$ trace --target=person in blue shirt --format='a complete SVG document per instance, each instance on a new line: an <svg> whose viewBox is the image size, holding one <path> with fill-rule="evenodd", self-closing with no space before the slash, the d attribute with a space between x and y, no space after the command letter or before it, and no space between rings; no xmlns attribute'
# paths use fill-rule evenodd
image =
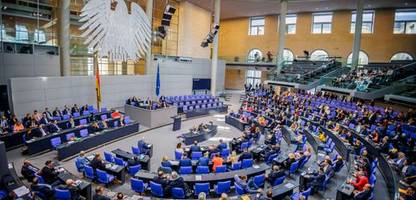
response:
<svg viewBox="0 0 416 200"><path fill-rule="evenodd" d="M199 145L198 147L198 142L196 141L194 141L194 143L190 148L190 153L195 152L201 152L201 149Z"/></svg>
<svg viewBox="0 0 416 200"><path fill-rule="evenodd" d="M81 151L79 155L76 159L77 167L79 171L83 172L86 165L88 165L89 162L88 161L85 156L85 152L83 151Z"/></svg>
<svg viewBox="0 0 416 200"><path fill-rule="evenodd" d="M192 166L192 162L190 158L189 159L186 153L184 153L181 160L179 161L179 165L182 166Z"/></svg>
<svg viewBox="0 0 416 200"><path fill-rule="evenodd" d="M210 153L207 152L203 155L205 156L200 157L198 161L198 165L201 166L208 166L209 162L208 154Z"/></svg>
<svg viewBox="0 0 416 200"><path fill-rule="evenodd" d="M169 161L168 157L164 156L162 159L161 166L166 167L171 167L171 163Z"/></svg>
<svg viewBox="0 0 416 200"><path fill-rule="evenodd" d="M220 153L223 149L227 149L227 143L224 142L223 139L220 139L219 141L220 143L217 147L217 148Z"/></svg>

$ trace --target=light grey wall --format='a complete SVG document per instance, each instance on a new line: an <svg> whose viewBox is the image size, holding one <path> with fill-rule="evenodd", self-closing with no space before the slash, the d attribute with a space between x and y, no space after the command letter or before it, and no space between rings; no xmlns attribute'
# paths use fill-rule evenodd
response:
<svg viewBox="0 0 416 200"><path fill-rule="evenodd" d="M211 59L196 58L192 58L192 62L178 62L172 59L159 59L157 60L153 60L152 67L148 72L151 74L155 74L157 69L158 63L160 67L160 75L187 75L193 78L211 78ZM219 60L218 64L217 75L217 88L218 92L222 92L224 90L225 64L224 60ZM192 90L192 83L191 81L190 86Z"/></svg>
<svg viewBox="0 0 416 200"><path fill-rule="evenodd" d="M60 76L59 60L59 56L54 55L42 54L16 54L0 53L0 85L6 85L9 78L20 77L33 77L40 76L44 77L51 76Z"/></svg>
<svg viewBox="0 0 416 200"><path fill-rule="evenodd" d="M83 105L87 104L96 106L95 77L91 76L70 76L68 77L43 77L21 78L11 78L9 82L10 107L17 116L22 117L25 113L32 112L36 109L42 111L46 107L52 108L57 107L61 108L65 105L71 105L76 104ZM145 98L150 96L155 97L155 75L146 75L144 76L101 76L102 96L102 107L115 108L123 106L125 101L128 97L135 96ZM161 75L161 95L184 95L191 94L192 77L188 75Z"/></svg>

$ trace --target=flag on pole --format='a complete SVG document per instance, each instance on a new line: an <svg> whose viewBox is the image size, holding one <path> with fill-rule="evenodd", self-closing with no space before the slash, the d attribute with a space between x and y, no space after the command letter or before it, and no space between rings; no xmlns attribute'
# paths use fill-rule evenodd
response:
<svg viewBox="0 0 416 200"><path fill-rule="evenodd" d="M97 52L94 57L95 73L96 77L95 75L96 83L96 95L97 103L97 107L98 111L100 109L101 97L101 88L100 77L98 63L98 59Z"/></svg>
<svg viewBox="0 0 416 200"><path fill-rule="evenodd" d="M159 96L160 92L160 75L159 66L159 62L158 64L156 78L156 91L155 91L157 96Z"/></svg>

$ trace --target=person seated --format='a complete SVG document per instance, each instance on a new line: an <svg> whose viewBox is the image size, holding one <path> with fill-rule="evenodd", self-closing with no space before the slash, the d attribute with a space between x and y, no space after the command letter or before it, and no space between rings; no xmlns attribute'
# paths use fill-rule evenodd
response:
<svg viewBox="0 0 416 200"><path fill-rule="evenodd" d="M179 176L177 172L173 171L171 174L171 176L168 184L165 191L171 191L172 188L180 188L184 190L185 194L186 197L188 193L189 195L189 188L187 184L185 182L183 178L184 177Z"/></svg>
<svg viewBox="0 0 416 200"><path fill-rule="evenodd" d="M35 174L36 173L34 169L32 169L31 162L28 160L24 160L23 165L21 169L21 173L24 178L28 181L30 182L36 177Z"/></svg>
<svg viewBox="0 0 416 200"><path fill-rule="evenodd" d="M93 196L93 200L111 200L110 198L104 195L104 187L100 186L97 186L96 190L95 188L95 194Z"/></svg>
<svg viewBox="0 0 416 200"><path fill-rule="evenodd" d="M19 122L15 122L17 123L13 126L13 131L14 133L18 132L23 131L25 127L24 127L22 123L18 121Z"/></svg>
<svg viewBox="0 0 416 200"><path fill-rule="evenodd" d="M199 166L208 166L209 162L209 157L208 159L209 154L207 151L203 156L199 158L198 163Z"/></svg>
<svg viewBox="0 0 416 200"><path fill-rule="evenodd" d="M359 171L354 174L355 180L356 181L351 180L347 180L347 183L350 184L354 187L356 191L362 191L364 187L368 182L368 178L365 176L363 171Z"/></svg>
<svg viewBox="0 0 416 200"><path fill-rule="evenodd" d="M175 152L180 152L182 155L184 152L184 151L182 147L182 143L177 143L176 147Z"/></svg>
<svg viewBox="0 0 416 200"><path fill-rule="evenodd" d="M247 148L245 149L244 149L242 154L240 156L238 160L241 161L245 159L253 159L253 155L249 152Z"/></svg>
<svg viewBox="0 0 416 200"><path fill-rule="evenodd" d="M32 179L32 183L30 187L31 191L40 193L48 199L53 199L54 191L52 188L52 186L47 184L40 184L38 178L36 178L36 177Z"/></svg>
<svg viewBox="0 0 416 200"><path fill-rule="evenodd" d="M121 114L118 110L114 110L111 114L111 118L115 119L120 118L121 118Z"/></svg>
<svg viewBox="0 0 416 200"><path fill-rule="evenodd" d="M51 120L53 116L52 114L47 107L46 107L43 113L47 118L49 120Z"/></svg>
<svg viewBox="0 0 416 200"><path fill-rule="evenodd" d="M57 120L54 120L51 124L50 122L49 131L51 133L56 133L62 130L61 129L58 125L57 122Z"/></svg>
<svg viewBox="0 0 416 200"><path fill-rule="evenodd" d="M96 122L92 122L94 123L90 126L89 130L90 129L89 131L92 133L99 132L103 130L103 128L99 127L98 123Z"/></svg>
<svg viewBox="0 0 416 200"><path fill-rule="evenodd" d="M407 168L404 172L404 177L403 181L408 184L410 184L414 182L416 182L416 160L411 161L409 160L406 161L407 167ZM408 163L410 164L407 164Z"/></svg>
<svg viewBox="0 0 416 200"><path fill-rule="evenodd" d="M161 166L166 167L171 167L171 163L170 163L168 158L169 157L165 156L162 158L161 165Z"/></svg>
<svg viewBox="0 0 416 200"><path fill-rule="evenodd" d="M318 188L322 185L325 180L325 174L322 168L320 168L319 167L318 172L310 174L310 179L311 181L307 183L307 187L306 188L312 187L312 189L313 193L317 191Z"/></svg>
<svg viewBox="0 0 416 200"><path fill-rule="evenodd" d="M326 134L322 131L320 133L319 131L318 137L321 142L325 143L327 139L327 138Z"/></svg>
<svg viewBox="0 0 416 200"><path fill-rule="evenodd" d="M190 131L192 134L198 134L199 132L197 127L195 126L191 128Z"/></svg>
<svg viewBox="0 0 416 200"><path fill-rule="evenodd" d="M98 127L103 130L104 129L108 128L108 125L106 121L102 120L103 121L98 121Z"/></svg>
<svg viewBox="0 0 416 200"><path fill-rule="evenodd" d="M227 159L227 162L231 164L233 164L237 162L238 162L237 152L235 151L236 150L232 151L230 155Z"/></svg>
<svg viewBox="0 0 416 200"><path fill-rule="evenodd" d="M217 167L223 165L223 161L224 162L220 155L219 154L215 154L214 158L212 160L213 165L212 167L212 171L215 172Z"/></svg>
<svg viewBox="0 0 416 200"><path fill-rule="evenodd" d="M141 164L141 163L138 156L133 156L132 158L128 159L127 163L129 167L130 166L135 166Z"/></svg>
<svg viewBox="0 0 416 200"><path fill-rule="evenodd" d="M334 175L334 171L332 167L327 160L325 160L322 165L323 166L321 166L324 172L327 176L332 177Z"/></svg>
<svg viewBox="0 0 416 200"><path fill-rule="evenodd" d="M335 163L334 167L334 171L339 171L343 165L344 164L344 160L343 160L342 156L338 155L336 160Z"/></svg>
<svg viewBox="0 0 416 200"><path fill-rule="evenodd" d="M80 155L76 158L76 162L78 163L77 169L78 168L79 171L84 172L84 169L86 165L88 165L89 162L85 156L85 152L83 151L82 151L78 154Z"/></svg>
<svg viewBox="0 0 416 200"><path fill-rule="evenodd" d="M272 169L269 174L265 174L267 175L265 176L267 181L272 185L273 185L276 179L286 175L284 170L280 168L281 167L277 165L273 165Z"/></svg>
<svg viewBox="0 0 416 200"><path fill-rule="evenodd" d="M192 155L192 152L201 152L201 150L200 146L199 146L197 141L194 141L193 145L190 147L190 152Z"/></svg>
<svg viewBox="0 0 416 200"><path fill-rule="evenodd" d="M296 162L295 155L294 153L290 153L289 152L288 157L284 162L283 160L283 166L285 169L289 169L293 162L294 164L295 160Z"/></svg>
<svg viewBox="0 0 416 200"><path fill-rule="evenodd" d="M399 156L395 159L393 159L389 160L389 163L393 165L398 171L401 171L404 165L406 158L405 154L403 152L399 152L398 155Z"/></svg>
<svg viewBox="0 0 416 200"><path fill-rule="evenodd" d="M54 167L54 163L50 160L49 160L45 162L45 166L42 169L40 173L40 174L43 178L45 182L45 183L49 184L53 186L61 184L58 178L58 172L55 171Z"/></svg>
<svg viewBox="0 0 416 200"><path fill-rule="evenodd" d="M61 117L62 116L62 112L60 111L58 107L55 107L54 111L52 113L54 117Z"/></svg>
<svg viewBox="0 0 416 200"><path fill-rule="evenodd" d="M39 123L45 125L49 123L50 119L47 119L49 118L45 115L47 114L42 114L42 116L40 120L39 119Z"/></svg>
<svg viewBox="0 0 416 200"><path fill-rule="evenodd" d="M371 185L369 184L365 184L362 191L355 191L353 192L354 198L354 200L366 200L370 198L371 196Z"/></svg>
<svg viewBox="0 0 416 200"><path fill-rule="evenodd" d="M43 124L39 124L41 125L36 125L35 127L31 129L32 137L34 137L39 138L47 135L46 131L42 128L44 128Z"/></svg>
<svg viewBox="0 0 416 200"><path fill-rule="evenodd" d="M153 182L161 185L164 190L165 190L165 189L169 183L169 181L165 175L163 171L159 170L157 175L152 179Z"/></svg>
<svg viewBox="0 0 416 200"><path fill-rule="evenodd" d="M179 166L192 166L192 162L191 160L185 152L182 156L181 160L179 162Z"/></svg>
<svg viewBox="0 0 416 200"><path fill-rule="evenodd" d="M267 160L271 155L277 154L280 150L280 146L278 145L269 145L265 150L264 155L261 156L265 159L263 160Z"/></svg>
<svg viewBox="0 0 416 200"><path fill-rule="evenodd" d="M67 128L75 128L76 127L74 119L71 115L67 123Z"/></svg>
<svg viewBox="0 0 416 200"><path fill-rule="evenodd" d="M248 180L247 181L247 176L238 176L237 174L235 175L234 176L234 184L236 184L240 186L245 192L250 193L256 193L257 191L257 187L252 179Z"/></svg>
<svg viewBox="0 0 416 200"><path fill-rule="evenodd" d="M221 140L220 138L219 143L217 146L217 149L220 153L223 149L227 149L227 145L228 147L227 143L224 142L222 138Z"/></svg>
<svg viewBox="0 0 416 200"><path fill-rule="evenodd" d="M80 191L76 184L74 180L70 179L67 179L64 185L60 185L56 187L59 189L64 190L68 190L71 194L71 200L76 200L80 199Z"/></svg>
<svg viewBox="0 0 416 200"><path fill-rule="evenodd" d="M91 160L90 165L95 171L97 169L104 170L106 169L106 166L102 159L101 155L99 154L95 154L93 160Z"/></svg>

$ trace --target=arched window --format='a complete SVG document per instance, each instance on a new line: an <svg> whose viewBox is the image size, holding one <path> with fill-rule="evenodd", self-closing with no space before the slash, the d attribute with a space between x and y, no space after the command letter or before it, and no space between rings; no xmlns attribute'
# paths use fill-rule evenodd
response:
<svg viewBox="0 0 416 200"><path fill-rule="evenodd" d="M403 52L398 53L394 54L391 58L391 60L413 60L413 58L410 54Z"/></svg>
<svg viewBox="0 0 416 200"><path fill-rule="evenodd" d="M326 51L322 50L315 50L315 52L314 50L310 56L310 60L317 61L321 61L328 60L329 55L328 54Z"/></svg>
<svg viewBox="0 0 416 200"><path fill-rule="evenodd" d="M251 49L253 50L249 50L251 51L249 52L247 61L250 62L257 62L261 61L262 57L262 52L258 49Z"/></svg>
<svg viewBox="0 0 416 200"><path fill-rule="evenodd" d="M367 54L363 51L360 51L359 54L358 62L358 66L362 66L368 64L369 60L369 58ZM351 66L352 62L352 53L350 53L347 59L347 65Z"/></svg>
<svg viewBox="0 0 416 200"><path fill-rule="evenodd" d="M287 63L291 63L294 59L294 55L291 50L287 49L284 49L283 54L283 60Z"/></svg>

